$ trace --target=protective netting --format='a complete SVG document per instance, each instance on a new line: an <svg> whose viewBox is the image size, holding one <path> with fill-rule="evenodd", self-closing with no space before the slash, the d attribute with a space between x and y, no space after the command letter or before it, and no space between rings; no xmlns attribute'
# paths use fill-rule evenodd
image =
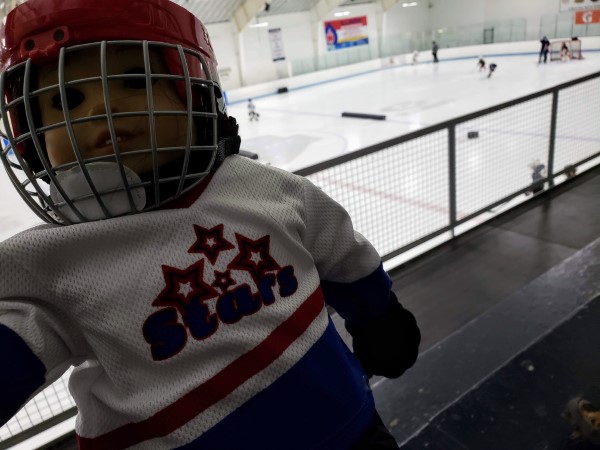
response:
<svg viewBox="0 0 600 450"><path fill-rule="evenodd" d="M564 170L566 166L571 165L597 154L600 150L600 78L595 78L559 91L559 98L557 116L557 125L555 147L554 173Z"/></svg>
<svg viewBox="0 0 600 450"><path fill-rule="evenodd" d="M353 220L354 227L366 236L382 255L389 253L448 225L449 218L448 169L448 130L442 130L327 169L309 176L311 180L346 208Z"/></svg>
<svg viewBox="0 0 600 450"><path fill-rule="evenodd" d="M547 168L551 118L552 94L544 96L456 125L456 174L457 196L457 216L459 220L525 187L532 182L532 166L536 160ZM477 133L476 137L468 138L470 132Z"/></svg>

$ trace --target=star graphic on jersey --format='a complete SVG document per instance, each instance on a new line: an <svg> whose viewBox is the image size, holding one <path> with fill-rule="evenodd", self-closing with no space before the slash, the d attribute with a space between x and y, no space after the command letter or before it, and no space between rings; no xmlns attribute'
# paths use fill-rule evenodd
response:
<svg viewBox="0 0 600 450"><path fill-rule="evenodd" d="M187 299L187 298L192 291L194 290L191 286L191 282L187 282L185 283L179 283L179 287L178 294L183 295L181 296Z"/></svg>
<svg viewBox="0 0 600 450"><path fill-rule="evenodd" d="M231 263L226 267L230 269L244 270L250 273L257 284L261 278L266 272L279 269L280 267L270 254L270 236L266 236L255 241L236 233L236 238L238 244L239 252Z"/></svg>
<svg viewBox="0 0 600 450"><path fill-rule="evenodd" d="M236 248L223 237L224 229L224 225L222 224L209 229L194 224L195 233L197 238L195 243L189 248L188 253L199 253L203 254L207 257L211 264L215 264L220 252Z"/></svg>
<svg viewBox="0 0 600 450"><path fill-rule="evenodd" d="M249 259L256 265L258 266L262 260L260 252L251 252L251 255Z"/></svg>
<svg viewBox="0 0 600 450"><path fill-rule="evenodd" d="M232 271L228 270L224 272L215 271L215 279L211 285L219 289L224 293L226 292L229 287L235 285L236 283L231 276L231 272Z"/></svg>
<svg viewBox="0 0 600 450"><path fill-rule="evenodd" d="M152 305L157 307L172 306L178 308L180 312L184 313L187 306L193 299L197 299L201 301L216 297L220 294L203 280L204 268L204 260L200 260L193 265L185 269L179 269L165 265L162 266L163 275L166 286L153 302Z"/></svg>

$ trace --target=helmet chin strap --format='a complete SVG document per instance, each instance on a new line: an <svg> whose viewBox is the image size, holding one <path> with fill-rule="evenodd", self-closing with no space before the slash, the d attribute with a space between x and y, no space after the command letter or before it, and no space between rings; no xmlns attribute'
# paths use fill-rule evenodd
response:
<svg viewBox="0 0 600 450"><path fill-rule="evenodd" d="M124 188L121 172L117 163L111 162L95 162L86 164L87 178L79 165L67 170L56 173L56 178L60 184L62 190L73 203L79 214L67 204L62 194L54 184L50 184L50 197L55 204L63 204L57 209L72 223L77 223L98 220L118 216L129 213L134 208L138 211L142 210L146 203L146 196L143 188L138 185L142 182L139 176L127 166L123 166L128 185L139 186L130 189L131 203L127 192ZM92 193L87 177L91 180L100 197L91 197Z"/></svg>
<svg viewBox="0 0 600 450"><path fill-rule="evenodd" d="M215 161L215 165L218 165L223 162L226 157L239 153L241 142L240 136L236 135L223 138L219 140L217 148L217 152Z"/></svg>
<svg viewBox="0 0 600 450"><path fill-rule="evenodd" d="M239 125L234 117L230 116L222 115L220 119L221 121L218 125L219 129L218 136L223 136L218 139L217 155L215 161L216 165L220 164L227 156L238 154L240 149L241 139L238 134Z"/></svg>

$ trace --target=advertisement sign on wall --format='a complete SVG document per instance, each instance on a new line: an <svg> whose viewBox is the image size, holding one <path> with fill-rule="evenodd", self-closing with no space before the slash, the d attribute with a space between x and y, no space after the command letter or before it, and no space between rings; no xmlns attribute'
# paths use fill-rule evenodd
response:
<svg viewBox="0 0 600 450"><path fill-rule="evenodd" d="M560 11L569 11L587 9L596 8L600 8L600 0L560 0Z"/></svg>
<svg viewBox="0 0 600 450"><path fill-rule="evenodd" d="M575 18L575 23L579 25L595 24L600 23L600 9L595 9L597 10L577 11Z"/></svg>
<svg viewBox="0 0 600 450"><path fill-rule="evenodd" d="M273 61L280 61L285 60L285 55L284 51L283 42L282 32L281 28L268 29L269 34L269 38L272 58Z"/></svg>
<svg viewBox="0 0 600 450"><path fill-rule="evenodd" d="M358 17L340 20L324 21L327 49L330 51L350 47L368 44L367 16Z"/></svg>

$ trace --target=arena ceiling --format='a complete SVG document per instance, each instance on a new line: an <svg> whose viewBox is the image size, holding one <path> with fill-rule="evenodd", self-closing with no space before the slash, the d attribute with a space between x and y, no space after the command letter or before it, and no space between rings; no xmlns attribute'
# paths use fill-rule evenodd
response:
<svg viewBox="0 0 600 450"><path fill-rule="evenodd" d="M399 0L267 0L171 0L186 8L197 16L206 24L226 22L233 20L237 17L238 28L243 28L249 21L255 17L261 18L266 16L308 11L313 9L321 12L339 7L380 2L390 4L395 3ZM0 0L0 20L17 5L26 0ZM240 20L240 12L245 9L245 17ZM264 5L269 4L268 11Z"/></svg>
<svg viewBox="0 0 600 450"><path fill-rule="evenodd" d="M172 0L190 10L206 24L215 23L226 22L232 19L240 8L247 3L259 3L262 5L256 15L258 17L264 17L272 15L285 14L308 11L317 6L318 3L322 3L335 4L341 7L346 6L360 4L376 3L378 0L291 0L247 1L249 0ZM268 11L265 10L264 4L269 3Z"/></svg>

